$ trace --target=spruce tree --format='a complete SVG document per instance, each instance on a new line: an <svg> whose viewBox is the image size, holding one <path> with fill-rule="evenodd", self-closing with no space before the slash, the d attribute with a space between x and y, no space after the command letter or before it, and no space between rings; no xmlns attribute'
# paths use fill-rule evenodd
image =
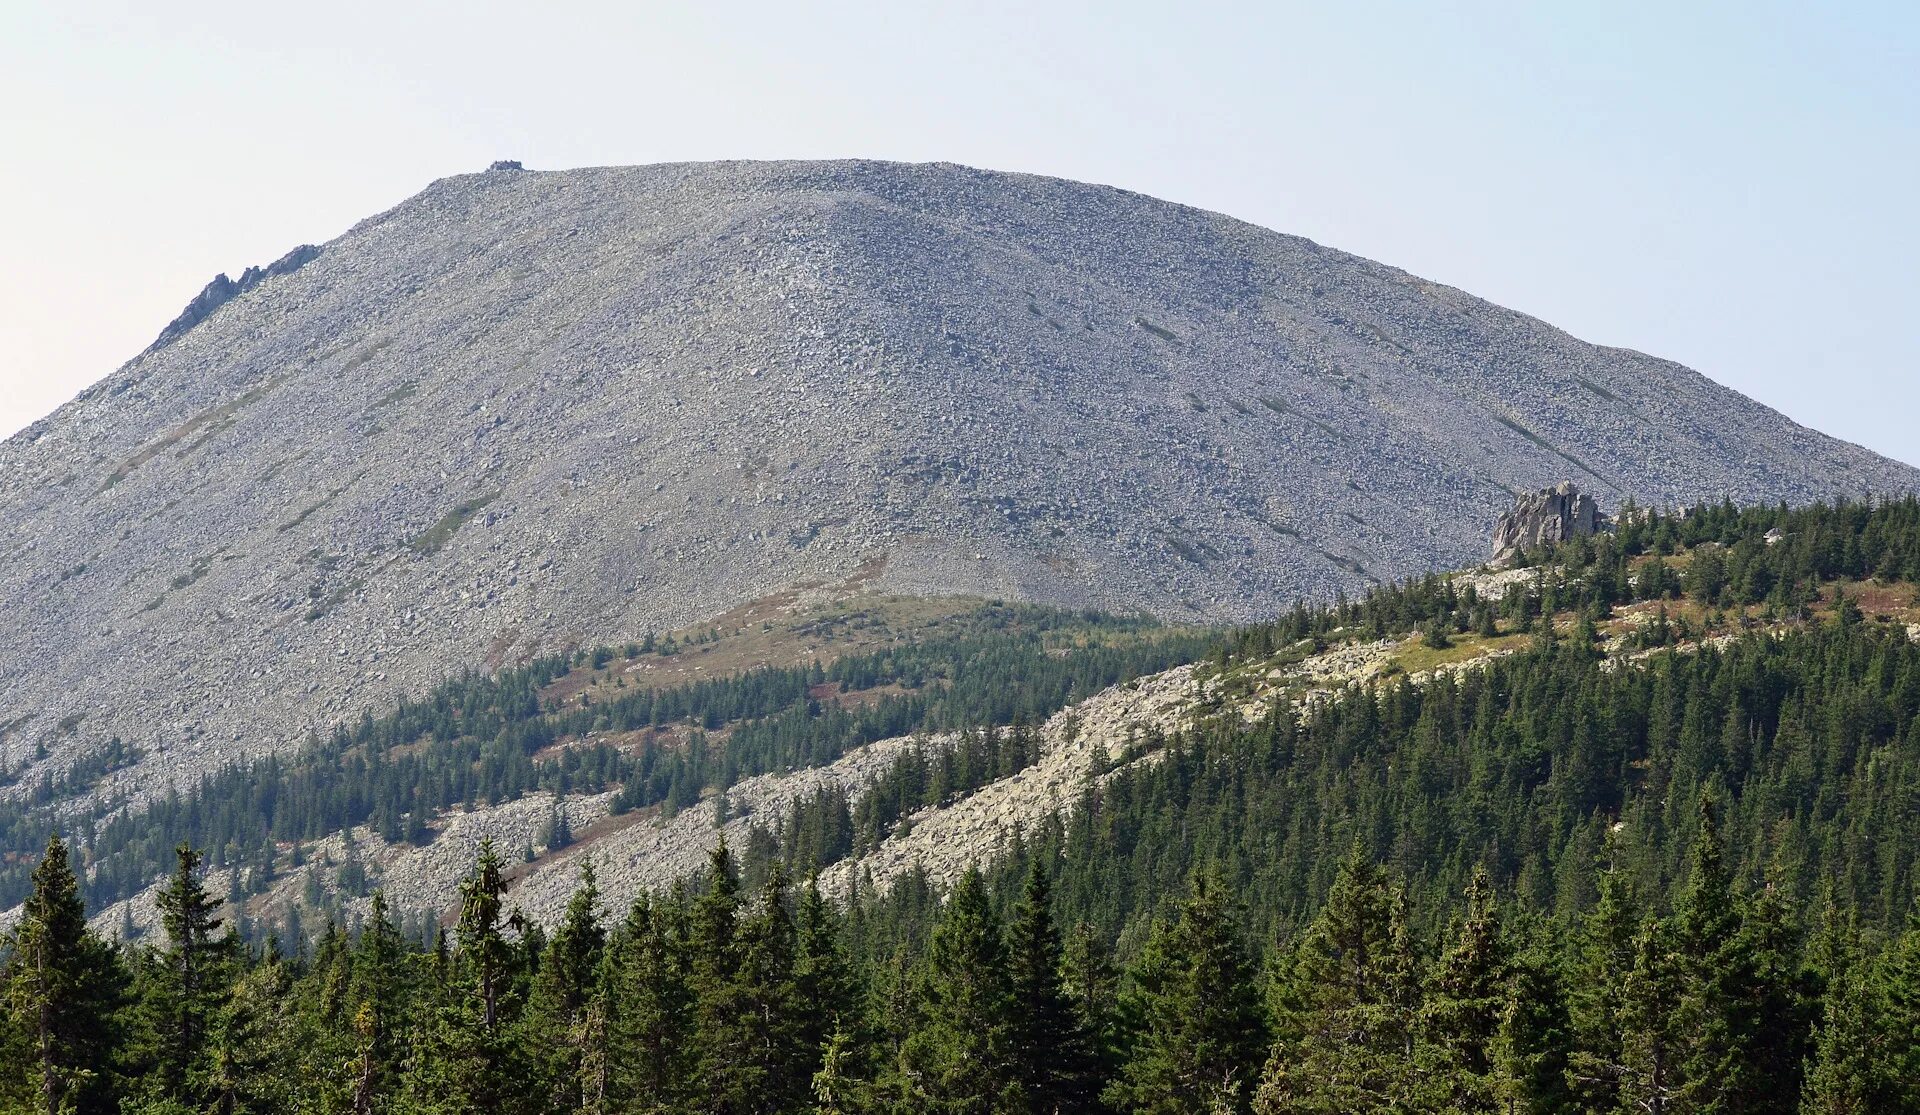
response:
<svg viewBox="0 0 1920 1115"><path fill-rule="evenodd" d="M511 967L515 952L503 934L502 898L505 888L501 861L490 839L481 842L474 870L461 885L462 910L455 931L456 948L448 961L450 981L426 1025L409 1074L404 1098L410 1112L435 1113L518 1110L534 1090L509 1029L517 1007Z"/></svg>
<svg viewBox="0 0 1920 1115"><path fill-rule="evenodd" d="M1065 943L1062 959L1062 989L1072 1006L1076 1026L1086 1043L1089 1059L1087 1071L1090 1080L1097 1085L1112 1078L1118 1067L1119 1017L1119 974L1114 963L1109 944L1093 925L1084 922L1077 924Z"/></svg>
<svg viewBox="0 0 1920 1115"><path fill-rule="evenodd" d="M1678 1072L1683 1109L1703 1115L1729 1115L1750 1111L1790 1110L1799 1093L1799 1036L1782 1033L1798 1020L1791 988L1779 986L1797 970L1797 956L1788 957L1784 926L1769 926L1757 936L1749 926L1726 872L1715 801L1702 793L1690 874L1675 913L1675 940L1680 958L1681 995L1677 1008L1678 1032L1685 1042Z"/></svg>
<svg viewBox="0 0 1920 1115"><path fill-rule="evenodd" d="M1635 965L1639 915L1631 883L1618 863L1617 848L1609 837L1595 908L1581 921L1568 1004L1576 1044L1567 1070L1575 1096L1587 1111L1610 1111L1617 1105L1624 1064L1625 1037L1622 1016L1626 1003L1628 982Z"/></svg>
<svg viewBox="0 0 1920 1115"><path fill-rule="evenodd" d="M858 1026L855 980L841 947L836 914L819 890L817 878L810 878L800 897L796 918L797 954L794 973L801 1042L815 1062L821 1059L834 1034L843 1035L843 1048L851 1039L845 1036Z"/></svg>
<svg viewBox="0 0 1920 1115"><path fill-rule="evenodd" d="M1876 994L1872 998L1878 1055L1875 1059L1888 1086L1887 1097L1900 1111L1920 1111L1920 900L1916 900L1907 927L1878 966Z"/></svg>
<svg viewBox="0 0 1920 1115"><path fill-rule="evenodd" d="M207 892L200 871L201 853L183 843L176 848L176 870L156 899L166 943L145 969L150 978L145 993L145 1010L156 1041L156 1069L151 1082L163 1097L190 1104L200 1102L213 1069L211 1038L230 989L240 942L230 933L222 934L223 920L215 914L222 902Z"/></svg>
<svg viewBox="0 0 1920 1115"><path fill-rule="evenodd" d="M577 885L551 943L544 950L521 1027L523 1048L539 1066L550 1111L567 1112L580 1107L581 1067L586 1052L580 1043L587 1035L581 1023L594 992L605 936L598 913L599 892L590 858L582 862Z"/></svg>
<svg viewBox="0 0 1920 1115"><path fill-rule="evenodd" d="M1808 1115L1864 1115L1871 1112L1907 1110L1900 1102L1901 1085L1888 1070L1891 1061L1872 986L1866 985L1857 969L1838 973L1829 981L1815 1055L1806 1079L1800 1110Z"/></svg>
<svg viewBox="0 0 1920 1115"><path fill-rule="evenodd" d="M1634 964L1624 985L1620 1013L1623 1041L1616 1087L1619 1110L1663 1115L1682 1109L1674 1106L1681 1087L1679 1060L1682 1052L1676 1016L1682 993L1682 975L1672 940L1673 934L1661 920L1649 920L1636 937Z"/></svg>
<svg viewBox="0 0 1920 1115"><path fill-rule="evenodd" d="M1290 965L1274 979L1271 996L1275 1042L1262 1075L1256 1107L1264 1115L1282 1112L1338 1112L1392 1108L1412 1103L1418 1022L1416 1004L1410 1000L1414 966L1396 896L1383 871L1356 845L1337 876L1324 906L1294 951Z"/></svg>
<svg viewBox="0 0 1920 1115"><path fill-rule="evenodd" d="M1119 1078L1106 1093L1106 1101L1124 1110L1159 1115L1204 1111L1246 1112L1255 1087L1267 1031L1255 985L1255 966L1242 941L1232 907L1217 876L1203 873L1194 879L1189 896L1158 922L1135 969L1131 1010L1138 1019L1139 1032Z"/></svg>
<svg viewBox="0 0 1920 1115"><path fill-rule="evenodd" d="M355 1115L365 1115L383 1108L398 1088L398 1072L405 1058L403 1008L407 998L406 945L391 919L384 892L376 890L372 898L370 914L353 954L349 1002L353 1004L352 1026L354 1038L349 1104Z"/></svg>
<svg viewBox="0 0 1920 1115"><path fill-rule="evenodd" d="M805 1017L796 980L797 940L784 866L776 860L769 868L757 908L742 926L742 961L739 982L744 1031L750 1036L746 1059L735 1079L739 1104L729 1104L729 1110L770 1114L798 1109L809 1092L819 1047L808 1048Z"/></svg>
<svg viewBox="0 0 1920 1115"><path fill-rule="evenodd" d="M681 1109L693 1063L691 1023L693 995L690 985L690 957L680 898L657 902L644 895L637 898L622 928L613 955L610 1026L612 1054L611 1090L617 1102L633 1112L655 1113Z"/></svg>
<svg viewBox="0 0 1920 1115"><path fill-rule="evenodd" d="M1026 1101L1012 1072L1012 997L1005 944L998 919L993 914L982 875L970 867L956 884L928 947L922 974L921 1024L907 1039L903 1053L912 1105L921 1110L959 1115L1021 1109Z"/></svg>
<svg viewBox="0 0 1920 1115"><path fill-rule="evenodd" d="M1483 1110L1493 1107L1497 1086L1493 1051L1508 1004L1510 963L1490 879L1484 868L1477 868L1470 879L1465 915L1454 928L1451 944L1431 972L1420 1023L1428 1055L1421 1058L1429 1074L1443 1082L1438 1089L1428 1089L1434 1101L1445 1107L1462 1110Z"/></svg>
<svg viewBox="0 0 1920 1115"><path fill-rule="evenodd" d="M112 1108L111 1067L121 1037L117 1014L125 995L126 977L116 952L88 928L83 903L65 844L57 834L51 838L32 878L32 890L5 948L6 964L0 976L13 1029L23 1040L19 1059L8 1063L21 1071L35 1110L44 1114L105 1112Z"/></svg>
<svg viewBox="0 0 1920 1115"><path fill-rule="evenodd" d="M1045 868L1037 856L1031 861L1022 897L1007 931L1012 1005L1010 1033L1013 1072L1022 1085L1032 1109L1041 1112L1076 1112L1089 1110L1097 1101L1099 1087L1088 1037L1062 983L1062 942L1053 920L1051 884Z"/></svg>
<svg viewBox="0 0 1920 1115"><path fill-rule="evenodd" d="M1570 1072L1575 1042L1558 959L1543 941L1514 959L1512 985L1495 1048L1499 1086L1497 1099L1501 1109L1533 1115L1572 1115L1582 1109L1575 1095Z"/></svg>
<svg viewBox="0 0 1920 1115"><path fill-rule="evenodd" d="M741 886L737 865L723 839L710 855L704 891L695 901L692 919L692 981L695 1027L698 1036L692 1105L707 1111L745 1111L760 1080L752 1006L742 976L746 950L741 930Z"/></svg>

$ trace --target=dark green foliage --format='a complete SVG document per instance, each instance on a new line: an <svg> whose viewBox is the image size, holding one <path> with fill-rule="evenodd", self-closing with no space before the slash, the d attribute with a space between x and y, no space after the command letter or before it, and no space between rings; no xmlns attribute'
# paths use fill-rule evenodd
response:
<svg viewBox="0 0 1920 1115"><path fill-rule="evenodd" d="M112 1055L121 1036L118 1015L125 992L126 976L118 954L90 931L65 843L57 836L51 838L33 876L34 888L22 911L20 921L5 943L5 968L0 974L9 1033L17 1036L18 1047L6 1051L9 1079L0 1086L0 1100L21 1101L48 1115L110 1111Z"/></svg>
<svg viewBox="0 0 1920 1115"><path fill-rule="evenodd" d="M1256 969L1221 881L1203 873L1194 882L1192 893L1157 924L1133 973L1134 994L1130 1012L1137 1028L1130 1055L1109 1094L1110 1103L1123 1110L1170 1115L1195 1111L1248 1111L1266 1044L1264 1021L1257 995Z"/></svg>
<svg viewBox="0 0 1920 1115"><path fill-rule="evenodd" d="M492 679L462 679L429 701L342 731L300 759L267 763L103 825L87 849L92 885L55 844L34 871L0 870L35 894L0 966L0 1109L359 1113L1044 1112L1898 1112L1920 1110L1920 919L1914 899L1920 792L1920 649L1859 590L1812 618L1832 579L1920 573L1920 513L1904 504L1630 517L1618 537L1575 542L1500 601L1425 580L1241 632L1202 668L1222 673L1372 634L1537 633L1535 646L1463 676L1355 687L1293 714L1147 739L1067 813L1002 846L990 865L943 888L921 874L841 904L787 881L869 846L922 806L951 801L1033 760L1031 723L1066 699L1174 653L1121 641L1086 658L1048 638L1087 627L1013 631L845 660L829 670L777 671L554 709L538 694L565 671L614 660L587 652ZM132 890L156 840L202 832L251 888L281 870L319 870L291 849L356 816L400 837L444 805L623 785L628 804L694 805L751 772L819 761L877 732L963 728L954 745L911 750L858 802L822 794L714 860L705 878L601 917L591 873L550 935L515 914L498 854L483 847L452 934L428 949L405 939L376 890L370 914L278 951L242 949L185 847L161 896L162 932L121 956L85 932L82 899ZM1636 598L1673 605L1659 647L1698 631L1699 607L1770 609L1784 629L1608 666L1577 628ZM622 755L547 745L564 735L655 723L678 722L683 745ZM51 782L0 815L7 841L50 818ZM811 696L828 685L890 688L856 712ZM122 965L135 973L132 1002L119 1001ZM42 1019L72 1036L43 1044Z"/></svg>
<svg viewBox="0 0 1920 1115"><path fill-rule="evenodd" d="M1066 986L1062 940L1053 920L1051 884L1046 870L1037 858L1031 867L1007 933L1010 980L1010 1053L1013 1074L1032 1109L1048 1112L1081 1112L1093 1110L1098 1100L1100 1077L1093 1044Z"/></svg>
<svg viewBox="0 0 1920 1115"><path fill-rule="evenodd" d="M201 854L184 844L176 850L176 870L156 899L165 943L160 950L144 954L136 968L147 1047L144 1060L146 1091L151 1099L192 1105L207 1102L218 1093L222 1076L216 1046L217 1027L231 991L241 943L231 930L221 933L225 921L216 914L222 903L205 890L201 873Z"/></svg>
<svg viewBox="0 0 1920 1115"><path fill-rule="evenodd" d="M990 905L984 882L978 871L968 871L957 883L928 948L919 1026L907 1037L902 1053L905 1079L901 1090L914 1110L962 1115L1023 1109L1031 1099L1018 1075L1013 1024L1014 992L1001 925Z"/></svg>
<svg viewBox="0 0 1920 1115"><path fill-rule="evenodd" d="M451 680L423 701L403 701L391 714L342 727L298 753L225 768L185 790L128 810L111 800L79 807L79 820L91 828L92 874L81 883L87 901L97 906L135 894L172 865L172 849L182 841L207 850L213 867L233 867L244 893L263 891L287 865L278 845L314 840L354 825L369 825L389 841L427 842L435 819L449 808L512 800L536 792L561 794L619 787L618 807L684 807L751 774L829 763L850 747L908 733L1034 722L1117 681L1202 657L1220 636L1159 631L1148 621L995 604L963 617L965 633L837 659L827 665L769 668L660 690L635 689L612 701L556 706L540 696L554 682L593 665L594 653L560 655L491 676L471 675ZM28 888L26 857L37 852L56 818L76 815L72 799L135 754L117 739L58 781L49 778L23 797L0 802L0 909L23 900ZM632 754L602 742L541 754L557 741L664 726L692 732L689 745L645 746ZM845 705L816 698L820 686L849 693L886 689L876 700ZM563 814L552 818L541 843L556 849L573 838ZM729 728L721 745L704 733Z"/></svg>

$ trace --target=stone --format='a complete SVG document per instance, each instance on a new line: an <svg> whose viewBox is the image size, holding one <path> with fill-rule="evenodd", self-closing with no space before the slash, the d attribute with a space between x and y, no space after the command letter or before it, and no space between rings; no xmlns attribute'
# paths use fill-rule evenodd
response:
<svg viewBox="0 0 1920 1115"><path fill-rule="evenodd" d="M1526 550L1592 535L1600 529L1602 521L1595 499L1581 491L1569 480L1554 487L1523 496L1497 522L1493 542L1493 563L1497 566L1508 564Z"/></svg>

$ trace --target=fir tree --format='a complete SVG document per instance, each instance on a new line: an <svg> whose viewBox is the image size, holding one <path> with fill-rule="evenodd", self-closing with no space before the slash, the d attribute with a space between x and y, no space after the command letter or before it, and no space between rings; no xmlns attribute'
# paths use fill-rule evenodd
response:
<svg viewBox="0 0 1920 1115"><path fill-rule="evenodd" d="M1503 1110L1531 1115L1569 1115L1582 1110L1572 1085L1570 1069L1575 1049L1575 1041L1557 958L1544 943L1514 959L1512 986L1504 1006L1500 1034L1495 1046L1499 1080L1497 1101Z"/></svg>
<svg viewBox="0 0 1920 1115"><path fill-rule="evenodd" d="M570 899L558 931L543 952L522 1026L521 1044L531 1057L540 1063L550 1111L571 1112L581 1106L581 1070L586 1051L580 1045L586 1034L581 1022L593 995L606 936L597 916L599 895L591 859L583 859L578 884Z"/></svg>
<svg viewBox="0 0 1920 1115"><path fill-rule="evenodd" d="M1779 1063L1799 1043L1779 1031L1792 1024L1791 989L1768 984L1787 979L1798 963L1782 955L1784 927L1772 926L1758 938L1750 931L1724 868L1716 807L1711 795L1702 794L1699 806L1699 829L1694 839L1692 869L1676 910L1675 929L1680 958L1681 994L1676 1019L1685 1044L1679 1071L1682 1108L1707 1115L1774 1110L1783 1102L1789 1111L1799 1092L1799 1057Z"/></svg>
<svg viewBox="0 0 1920 1115"><path fill-rule="evenodd" d="M1094 1081L1111 1080L1118 1066L1119 1016L1118 975L1108 943L1090 923L1078 923L1065 942L1062 959L1062 989L1072 1006L1076 1027L1086 1043L1089 1059L1089 1074Z"/></svg>
<svg viewBox="0 0 1920 1115"><path fill-rule="evenodd" d="M1030 865L1021 902L1016 909L1007 935L1011 981L1012 1008L1010 1034L1013 1072L1022 1085L1032 1109L1043 1113L1088 1111L1098 1100L1099 1083L1088 1037L1062 983L1062 944L1053 920L1051 884L1043 864L1037 856Z"/></svg>
<svg viewBox="0 0 1920 1115"><path fill-rule="evenodd" d="M842 950L837 916L819 890L817 878L810 878L801 895L796 916L797 953L794 974L802 1046L821 1058L834 1034L842 1034L844 1046L850 1039L845 1036L859 1024L855 981Z"/></svg>
<svg viewBox="0 0 1920 1115"><path fill-rule="evenodd" d="M409 990L405 971L406 947L390 917L384 891L374 891L369 918L353 953L350 1000L354 1005L353 1023L354 1045L350 1106L355 1115L366 1115L382 1109L398 1088L398 1072L405 1057L402 1035L404 1024L402 1010Z"/></svg>
<svg viewBox="0 0 1920 1115"><path fill-rule="evenodd" d="M457 946L450 959L450 983L428 1022L409 1072L405 1097L409 1110L425 1113L456 1113L517 1110L533 1089L509 1030L515 1007L510 966L514 951L503 935L502 897L505 887L500 858L490 840L482 840L473 873L461 884L462 909L455 931Z"/></svg>
<svg viewBox="0 0 1920 1115"><path fill-rule="evenodd" d="M230 933L222 934L223 920L215 915L222 902L206 892L200 870L201 853L182 843L176 850L176 870L156 899L165 938L164 948L144 966L149 981L144 993L145 1010L156 1041L156 1070L151 1081L162 1096L191 1105L202 1097L213 1069L211 1040L231 984L240 942Z"/></svg>
<svg viewBox="0 0 1920 1115"><path fill-rule="evenodd" d="M613 1058L610 1088L617 1101L637 1112L653 1113L680 1109L693 1063L690 1025L694 995L690 987L687 935L679 901L657 903L643 895L637 899L622 928L614 954L613 991L610 1024Z"/></svg>
<svg viewBox="0 0 1920 1115"><path fill-rule="evenodd" d="M64 841L53 835L32 877L33 889L22 909L20 920L7 942L5 970L0 973L14 1030L24 1039L21 1059L8 1062L22 1071L36 1111L49 1115L110 1111L110 1069L121 1034L116 1014L125 995L126 977L115 952L88 929L83 903Z"/></svg>
<svg viewBox="0 0 1920 1115"><path fill-rule="evenodd" d="M1026 1101L1013 1074L1011 1016L1013 1007L1006 949L998 919L993 914L981 873L970 867L955 886L928 948L922 980L922 1025L908 1037L903 1052L913 1104L920 1110L970 1115L1021 1109Z"/></svg>
<svg viewBox="0 0 1920 1115"><path fill-rule="evenodd" d="M1432 971L1420 1026L1432 1055L1426 1057L1429 1074L1443 1081L1434 1098L1446 1109L1483 1110L1493 1107L1498 1084L1494 1075L1494 1047L1509 998L1509 960L1489 876L1484 869L1476 869L1469 885L1465 915L1453 931L1453 942Z"/></svg>
<svg viewBox="0 0 1920 1115"><path fill-rule="evenodd" d="M1679 1048L1676 1014L1681 998L1681 974L1673 948L1671 931L1659 919L1645 923L1636 938L1634 964L1624 985L1620 1013L1623 1041L1617 1082L1618 1108L1650 1115L1665 1115L1676 1110L1675 1101L1680 1089Z"/></svg>
<svg viewBox="0 0 1920 1115"><path fill-rule="evenodd" d="M750 1040L735 1086L741 1102L728 1109L769 1114L798 1109L809 1090L819 1047L808 1045L805 1017L796 980L797 940L784 866L777 862L771 865L755 912L742 926L742 961L739 980L743 1027Z"/></svg>
<svg viewBox="0 0 1920 1115"><path fill-rule="evenodd" d="M1204 873L1194 879L1189 897L1158 923L1135 970L1132 1011L1139 1020L1139 1032L1119 1078L1106 1094L1107 1101L1124 1110L1159 1115L1218 1110L1241 1112L1248 1110L1265 1042L1265 1026L1255 986L1255 968L1243 943L1222 883L1214 876Z"/></svg>
<svg viewBox="0 0 1920 1115"><path fill-rule="evenodd" d="M1574 965L1575 977L1568 1001L1575 1040L1568 1071L1574 1094L1587 1111L1610 1111L1617 1105L1624 1068L1625 1035L1622 1014L1627 1000L1628 982L1635 968L1639 915L1630 881L1617 863L1617 851L1610 837L1600 878L1597 904L1582 922Z"/></svg>
<svg viewBox="0 0 1920 1115"><path fill-rule="evenodd" d="M1257 1109L1264 1115L1286 1112L1335 1112L1388 1109L1411 1102L1417 1035L1414 968L1397 899L1381 869L1356 846L1336 878L1325 905L1298 945L1288 969L1275 980L1272 993L1275 1043L1260 1082Z"/></svg>

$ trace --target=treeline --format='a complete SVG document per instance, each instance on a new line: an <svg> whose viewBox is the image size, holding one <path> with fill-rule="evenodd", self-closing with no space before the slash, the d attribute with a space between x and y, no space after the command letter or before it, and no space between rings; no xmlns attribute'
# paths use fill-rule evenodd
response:
<svg viewBox="0 0 1920 1115"><path fill-rule="evenodd" d="M1201 871L1153 916L1142 944L1123 960L1091 924L1062 930L1052 886L1060 863L1033 858L1024 873L965 874L931 915L922 943L907 946L898 903L861 898L845 914L772 863L752 892L723 845L699 885L641 899L619 915L601 908L590 870L551 936L509 911L499 857L483 846L452 931L424 949L397 934L379 897L357 938L329 929L310 952L250 951L226 928L187 848L160 900L162 940L128 952L91 934L63 844L50 845L0 967L0 1110L90 1113L801 1113L1289 1113L1436 1112L1887 1113L1920 1110L1920 920L1884 940L1863 933L1838 906L1823 902L1808 919L1776 889L1743 887L1726 865L1711 798L1702 798L1688 868L1666 895L1646 894L1603 852L1596 906L1578 919L1546 918L1500 898L1484 870L1442 904L1423 903L1358 848L1339 865L1325 900L1297 932L1271 938L1249 933L1248 909L1214 871Z"/></svg>
<svg viewBox="0 0 1920 1115"><path fill-rule="evenodd" d="M1691 804L1704 791L1721 799L1730 863L1742 879L1805 905L1830 887L1836 901L1878 932L1897 931L1915 895L1920 814L1920 649L1901 625L1842 618L1776 634L1751 633L1723 647L1660 651L1631 666L1609 661L1577 638L1537 636L1533 648L1418 685L1400 679L1350 689L1296 714L1283 708L1248 729L1217 727L1163 741L1160 760L1127 767L1087 792L1074 814L1031 838L1036 850L1067 863L1060 890L1070 912L1114 935L1137 936L1152 912L1194 869L1213 864L1253 906L1262 933L1295 932L1330 890L1334 865L1355 842L1396 870L1422 909L1441 909L1481 867L1532 910L1569 918L1592 908L1600 893L1595 864L1611 839L1616 867L1646 895L1661 895L1682 875L1696 823Z"/></svg>
<svg viewBox="0 0 1920 1115"><path fill-rule="evenodd" d="M1377 588L1358 601L1342 598L1323 610L1300 604L1276 622L1244 628L1218 660L1268 657L1305 640L1323 641L1338 632L1378 638L1419 629L1484 634L1533 631L1540 618L1567 611L1597 621L1617 606L1642 601L1687 599L1709 610L1758 609L1761 617L1784 620L1804 617L1824 584L1840 580L1920 581L1920 500L1910 497L1895 501L1818 504L1807 507L1741 508L1721 503L1671 513L1624 507L1615 530L1526 553L1520 563L1538 568L1538 575L1510 587L1494 600L1437 575ZM1685 566L1666 560L1684 551Z"/></svg>
<svg viewBox="0 0 1920 1115"><path fill-rule="evenodd" d="M239 895L260 893L290 866L286 847L366 824L389 842L427 843L439 814L546 793L560 794L617 789L620 810L659 805L678 810L749 775L828 763L852 747L899 735L1038 719L1116 682L1205 656L1219 635L1168 631L1138 619L990 603L965 619L961 634L841 658L827 665L752 670L740 675L654 690L635 688L610 700L558 702L541 694L576 670L595 670L648 653L644 644L541 659L523 668L452 679L425 700L402 702L386 716L366 715L296 753L233 764L135 808L111 799L80 808L53 792L0 803L0 909L17 904L27 892L33 856L56 823L82 833L83 892L98 907L139 892L167 871L178 843L204 848L211 866L234 869ZM682 730L674 740L635 747L585 742L589 735L668 725ZM846 705L811 695L828 683L844 693L884 692ZM107 757L122 764L129 754L118 741Z"/></svg>

